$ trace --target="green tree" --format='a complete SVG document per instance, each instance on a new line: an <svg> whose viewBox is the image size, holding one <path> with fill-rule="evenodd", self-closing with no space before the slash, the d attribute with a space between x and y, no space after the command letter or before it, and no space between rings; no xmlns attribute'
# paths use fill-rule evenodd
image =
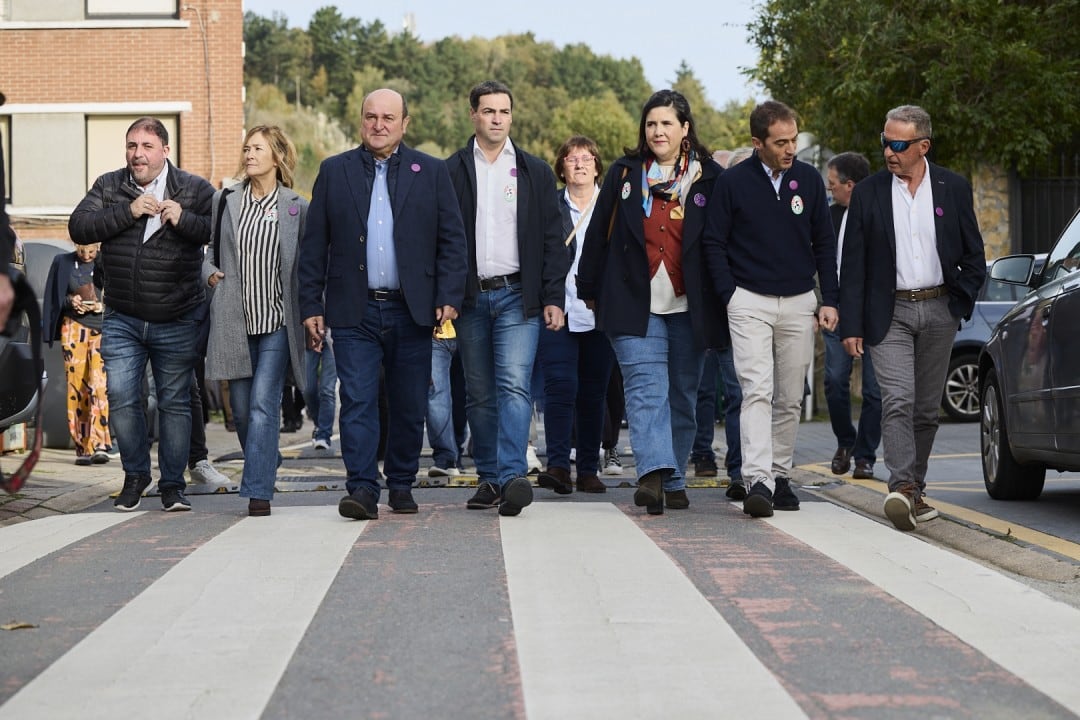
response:
<svg viewBox="0 0 1080 720"><path fill-rule="evenodd" d="M1056 145L1076 136L1080 114L1080 49L1074 34L1080 11L1080 0L982 0L862 2L858 0L767 0L749 31L760 52L760 63L751 73L777 98L793 106L803 118L803 124L829 147L860 150L880 159L879 135L887 109L902 104L920 104L930 112L935 124L935 156L940 162L968 171L984 162L1023 169L1040 160Z"/></svg>

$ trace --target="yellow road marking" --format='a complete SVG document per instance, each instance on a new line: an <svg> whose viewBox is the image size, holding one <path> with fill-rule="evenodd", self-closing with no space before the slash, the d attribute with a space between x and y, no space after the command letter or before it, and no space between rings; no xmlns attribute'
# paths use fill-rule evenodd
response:
<svg viewBox="0 0 1080 720"><path fill-rule="evenodd" d="M998 518L932 497L932 505L940 511L962 520L1012 538L1043 548L1072 559L1080 561L1080 544L1075 543L1016 523ZM863 480L844 477L843 482L869 489L883 496L888 493L887 484L878 480ZM798 467L799 469L837 479L824 464L809 464ZM938 459L944 456L933 456ZM949 491L957 491L954 487Z"/></svg>

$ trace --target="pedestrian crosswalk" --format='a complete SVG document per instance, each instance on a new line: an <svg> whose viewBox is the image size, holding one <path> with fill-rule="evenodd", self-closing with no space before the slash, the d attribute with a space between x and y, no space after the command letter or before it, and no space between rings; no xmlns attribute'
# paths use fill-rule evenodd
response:
<svg viewBox="0 0 1080 720"><path fill-rule="evenodd" d="M1073 717L1080 713L1080 687L1071 678L1080 661L1080 611L1013 578L838 506L808 498L801 511L753 521L713 490L692 495L692 509L651 518L629 507L629 491L613 491L602 501L538 500L518 519L465 509L452 490L425 490L419 516L385 514L371 523L343 521L330 504L276 506L270 518L248 518L226 503L197 506L193 514L84 512L0 528L0 620L35 627L0 633L0 718L585 718L746 718Z"/></svg>

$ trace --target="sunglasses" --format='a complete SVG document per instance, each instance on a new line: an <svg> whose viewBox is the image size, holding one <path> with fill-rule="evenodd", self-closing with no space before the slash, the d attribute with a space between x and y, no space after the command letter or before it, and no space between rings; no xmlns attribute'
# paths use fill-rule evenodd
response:
<svg viewBox="0 0 1080 720"><path fill-rule="evenodd" d="M888 140L883 132L880 137L882 149L889 148L892 152L897 154L905 152L912 144L924 140L930 140L930 136L925 136L914 138L910 140Z"/></svg>

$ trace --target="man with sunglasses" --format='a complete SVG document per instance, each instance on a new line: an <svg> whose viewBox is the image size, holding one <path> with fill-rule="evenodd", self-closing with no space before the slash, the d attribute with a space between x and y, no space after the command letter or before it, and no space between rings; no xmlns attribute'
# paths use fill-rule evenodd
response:
<svg viewBox="0 0 1080 720"><path fill-rule="evenodd" d="M929 114L921 107L906 105L889 110L881 138L886 168L854 186L849 207L841 265L839 332L848 353L857 358L869 351L882 395L882 436L889 491L884 503L884 513L898 529L908 531L939 514L924 500L927 465L938 425L938 406L946 376L953 339L961 319L970 316L985 274L984 246L975 216L971 186L964 178L926 160L933 133Z"/></svg>

